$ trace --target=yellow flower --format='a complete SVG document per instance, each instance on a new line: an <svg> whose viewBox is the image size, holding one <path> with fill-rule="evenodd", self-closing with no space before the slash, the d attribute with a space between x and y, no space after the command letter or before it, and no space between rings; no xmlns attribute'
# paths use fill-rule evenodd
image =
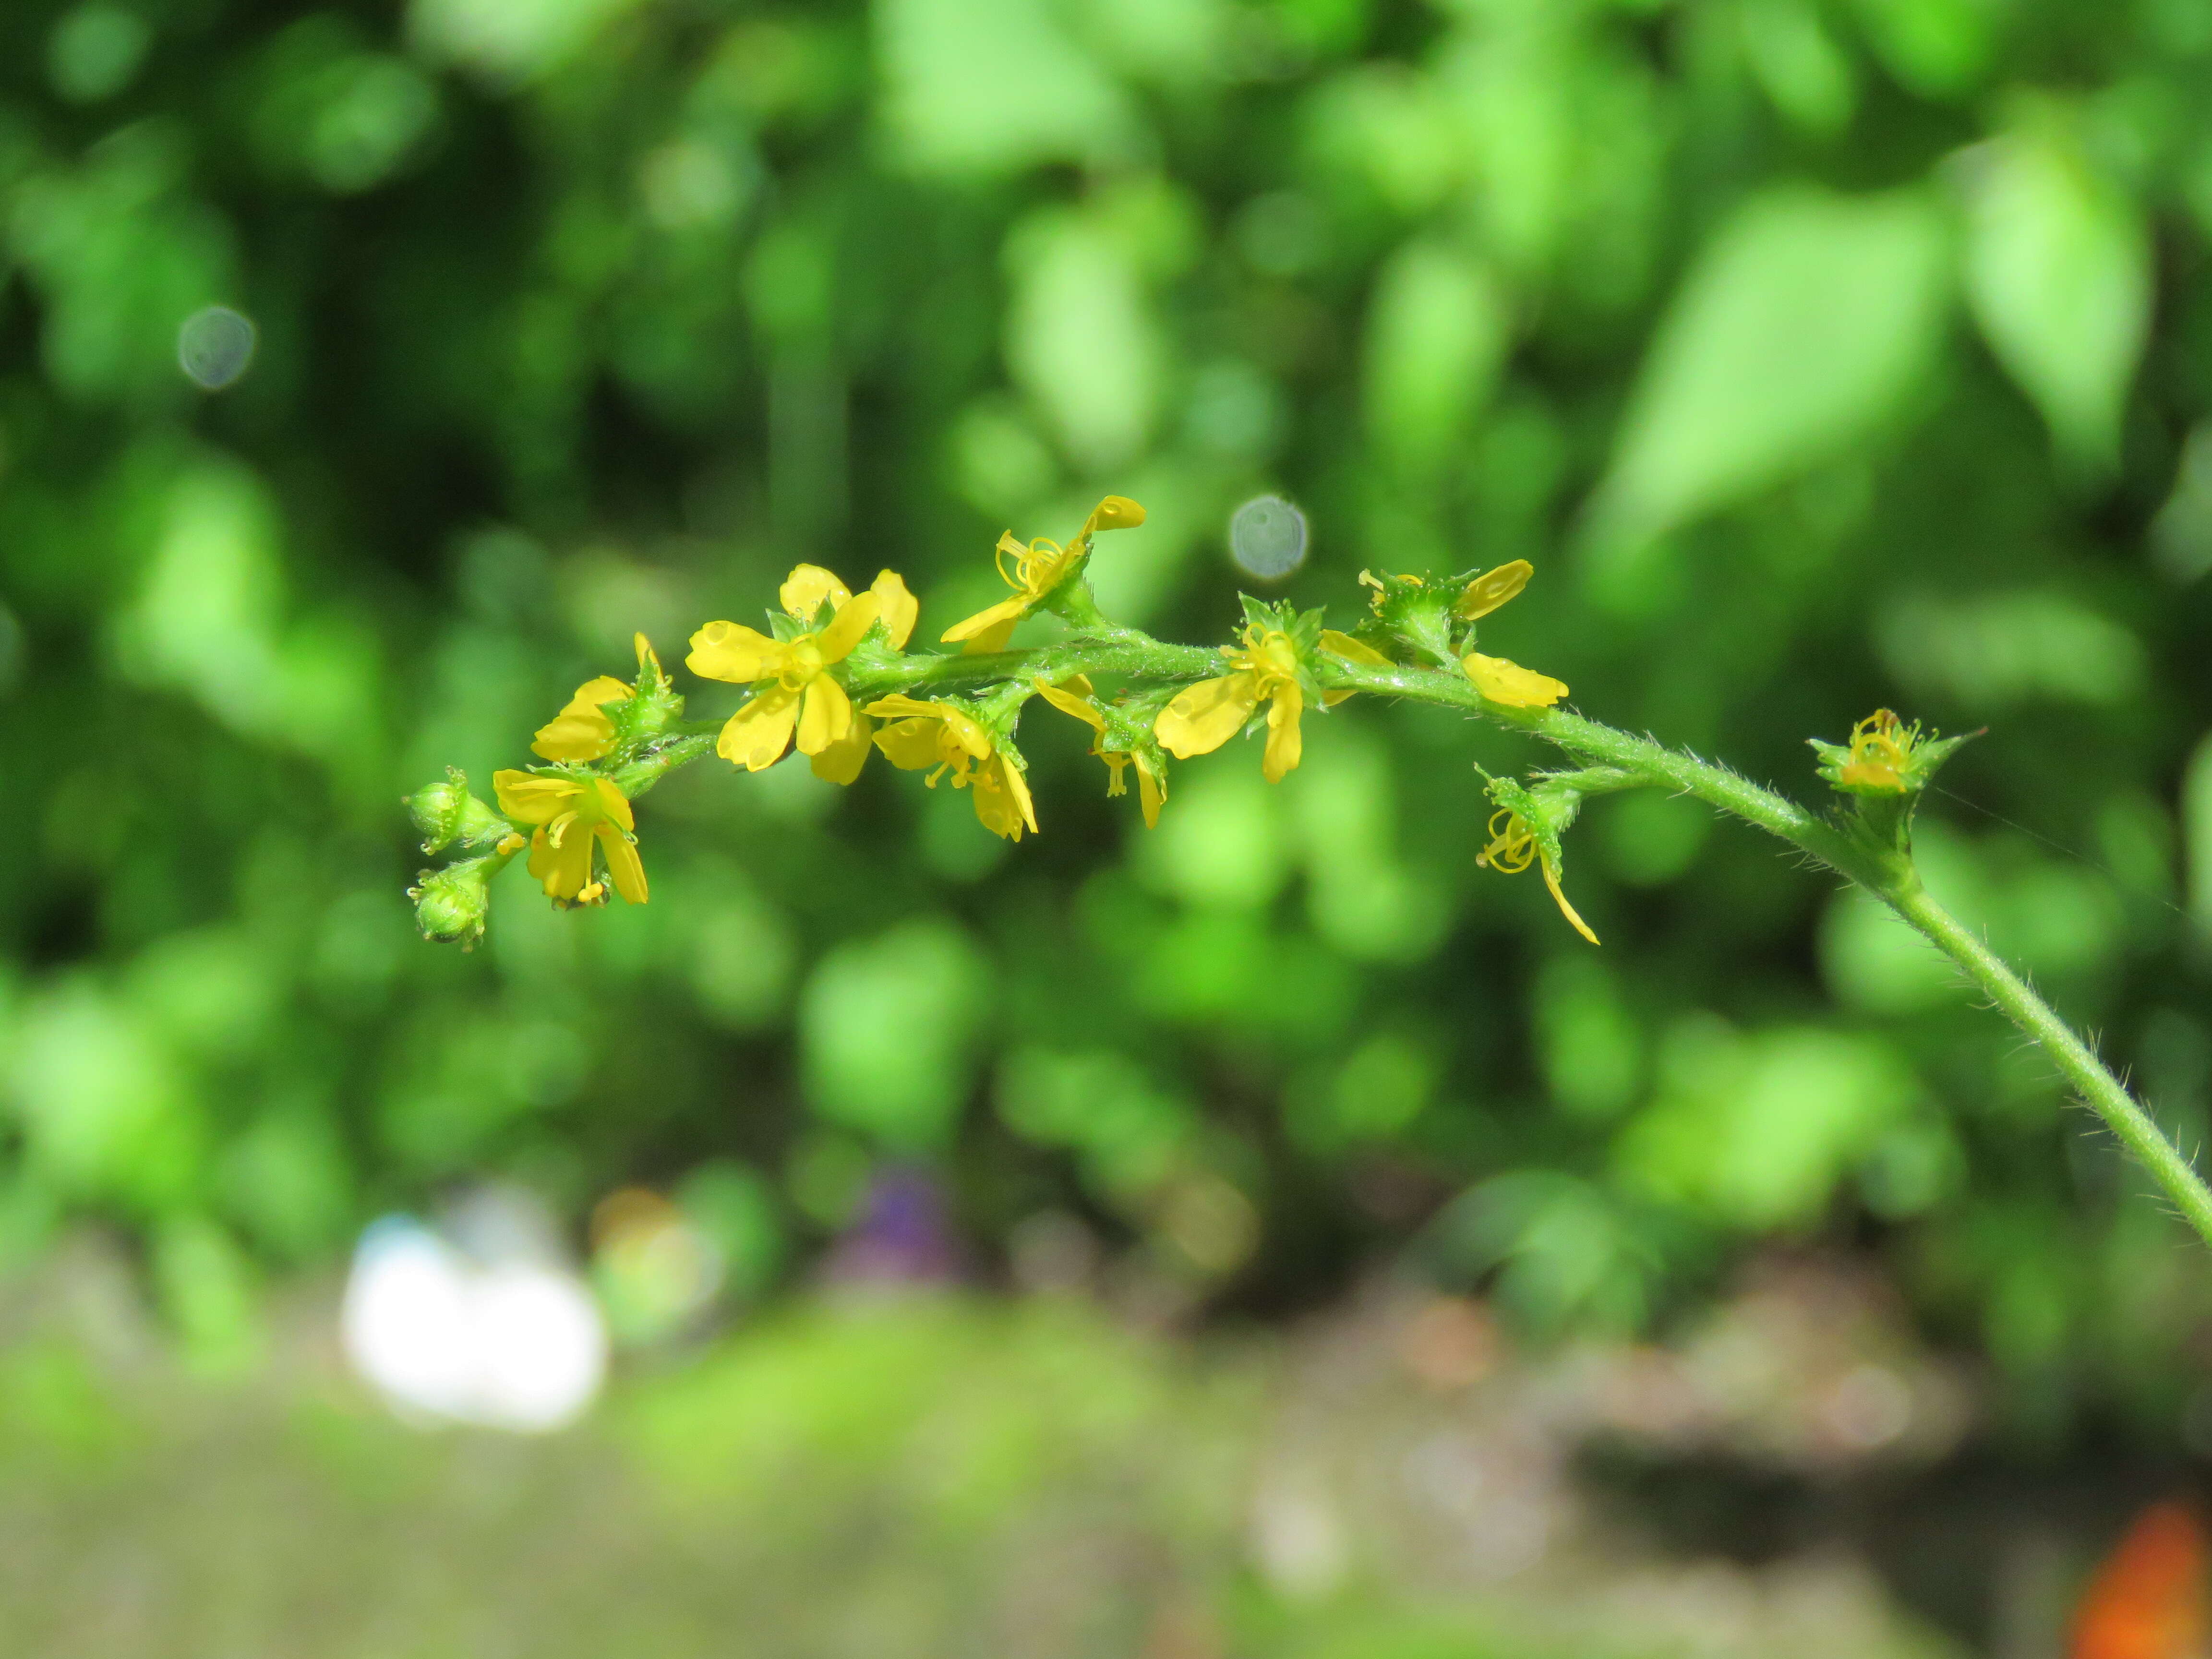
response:
<svg viewBox="0 0 2212 1659"><path fill-rule="evenodd" d="M995 556L1000 575L1016 591L1014 596L959 622L942 634L943 643L965 642L966 653L1004 651L1015 626L1062 580L1089 551L1095 532L1138 526L1146 521L1145 508L1127 498L1109 495L1091 512L1076 538L1065 547L1042 538L1024 547L1010 532L1002 533ZM1010 555L1014 562L1010 570L1006 562Z"/></svg>
<svg viewBox="0 0 2212 1659"><path fill-rule="evenodd" d="M501 810L514 822L532 826L528 867L549 896L565 905L603 902L605 884L592 877L592 846L599 842L616 890L630 903L647 903L649 889L634 841L634 818L629 800L611 780L537 774L507 769L495 773L494 781Z"/></svg>
<svg viewBox="0 0 2212 1659"><path fill-rule="evenodd" d="M1091 726L1095 735L1091 753L1103 761L1109 769L1109 798L1126 795L1125 771L1133 761L1139 775L1140 807L1146 828L1156 828L1166 796L1165 779L1155 757L1143 750L1108 750L1102 746L1106 732L1105 717L1093 698L1093 690L1086 676L1076 675L1054 686L1040 678L1034 682L1036 690L1052 706Z"/></svg>
<svg viewBox="0 0 2212 1659"><path fill-rule="evenodd" d="M587 762L603 757L612 747L615 735L612 720L605 712L605 704L629 701L635 693L632 685L609 676L599 676L579 687L571 700L550 723L537 731L532 750L544 759L557 762ZM650 676L655 682L660 678L660 666L644 634L633 636L639 659L641 684Z"/></svg>
<svg viewBox="0 0 2212 1659"><path fill-rule="evenodd" d="M972 787L977 819L994 833L1018 843L1025 830L1036 832L1037 824L1026 781L1018 763L998 747L990 732L959 705L894 695L869 704L866 713L889 722L873 735L875 743L896 767L908 770L933 769L927 782L933 788L949 771L955 789Z"/></svg>
<svg viewBox="0 0 2212 1659"><path fill-rule="evenodd" d="M1263 774L1270 782L1279 781L1299 763L1303 747L1299 724L1304 701L1295 648L1288 632L1252 624L1244 629L1243 647L1221 648L1235 672L1226 676L1199 682L1179 694L1158 716L1153 731L1162 744L1179 759L1213 751L1243 730L1264 699L1270 703Z"/></svg>
<svg viewBox="0 0 2212 1659"><path fill-rule="evenodd" d="M739 684L773 681L731 717L717 741L718 754L751 770L763 769L781 758L795 735L799 751L811 757L817 774L846 784L857 776L867 754L868 732L829 668L845 659L878 620L884 623L891 646L902 648L914 626L919 605L896 572L882 571L871 589L855 598L831 572L804 563L794 568L779 592L782 608L809 630L783 641L726 621L711 622L693 635L686 665L702 677ZM830 614L825 626L814 628L816 617L826 608Z"/></svg>
<svg viewBox="0 0 2212 1659"><path fill-rule="evenodd" d="M1584 939L1595 945L1601 941L1564 896L1553 856L1546 851L1522 817L1510 809L1501 809L1492 816L1487 829L1492 839L1477 857L1476 863L1512 875L1525 871L1532 861L1540 861L1544 882L1564 916Z"/></svg>
<svg viewBox="0 0 2212 1659"><path fill-rule="evenodd" d="M1462 668L1484 698L1514 708L1550 707L1569 694L1566 684L1504 659L1471 653L1462 659ZM1474 578L1465 588L1455 607L1460 616L1471 621L1487 615L1518 595L1533 573L1533 568L1526 560L1516 560Z"/></svg>
<svg viewBox="0 0 2212 1659"><path fill-rule="evenodd" d="M613 744L614 726L601 705L629 699L632 690L627 683L603 675L579 687L571 700L550 722L538 730L531 750L545 760L559 762L587 762L603 757Z"/></svg>

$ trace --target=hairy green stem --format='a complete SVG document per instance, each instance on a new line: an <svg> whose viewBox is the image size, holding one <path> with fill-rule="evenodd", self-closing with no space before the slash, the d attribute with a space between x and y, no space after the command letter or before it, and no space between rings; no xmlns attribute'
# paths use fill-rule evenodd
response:
<svg viewBox="0 0 2212 1659"><path fill-rule="evenodd" d="M2152 1175L2198 1235L2212 1243L2212 1189L2094 1051L2037 994L1978 937L1936 902L1916 879L1906 891L1881 893L1887 902L1962 969L1999 1009L2040 1047L2087 1103Z"/></svg>

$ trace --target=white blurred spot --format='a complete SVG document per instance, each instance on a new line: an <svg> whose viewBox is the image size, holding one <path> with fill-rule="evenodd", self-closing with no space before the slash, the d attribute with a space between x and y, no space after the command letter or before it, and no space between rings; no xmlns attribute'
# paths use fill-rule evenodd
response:
<svg viewBox="0 0 2212 1659"><path fill-rule="evenodd" d="M251 367L258 339L254 324L240 313L222 306L209 306L193 313L180 325L178 347L179 364L186 376L204 390L221 390L237 382Z"/></svg>
<svg viewBox="0 0 2212 1659"><path fill-rule="evenodd" d="M1308 540L1307 521L1302 511L1279 495L1265 495L1247 501L1232 514L1229 532L1230 551L1236 563L1249 574L1265 580L1279 580L1293 573L1305 560Z"/></svg>
<svg viewBox="0 0 2212 1659"><path fill-rule="evenodd" d="M597 1308L580 1282L544 1251L531 1226L498 1224L472 1212L458 1218L455 1229L474 1248L467 1249L408 1216L385 1216L366 1230L356 1252L343 1308L343 1337L350 1363L402 1413L527 1433L555 1430L577 1419L599 1392L606 1366L606 1338Z"/></svg>
<svg viewBox="0 0 2212 1659"><path fill-rule="evenodd" d="M1911 1424L1913 1399L1906 1383L1889 1367L1869 1363L1856 1367L1838 1382L1829 1394L1824 1415L1835 1436L1854 1449L1875 1450L1899 1440Z"/></svg>
<svg viewBox="0 0 2212 1659"><path fill-rule="evenodd" d="M1276 1590L1295 1600L1318 1600L1340 1587L1351 1568L1351 1543L1344 1520L1319 1478L1310 1473L1299 1477L1280 1473L1265 1482L1258 1493L1253 1517L1253 1548L1263 1576Z"/></svg>

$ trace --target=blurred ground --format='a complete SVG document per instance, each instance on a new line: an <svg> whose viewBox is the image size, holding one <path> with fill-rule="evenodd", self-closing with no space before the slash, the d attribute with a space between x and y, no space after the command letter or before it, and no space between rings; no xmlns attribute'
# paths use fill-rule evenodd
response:
<svg viewBox="0 0 2212 1659"><path fill-rule="evenodd" d="M1977 1385L1911 1341L1877 1282L1830 1261L1765 1260L1683 1339L1662 1348L1585 1345L1540 1355L1516 1352L1480 1304L1385 1283L1280 1336L1150 1333L1089 1297L852 1289L796 1304L693 1350L635 1364L583 1428L541 1439L415 1428L397 1422L343 1375L327 1291L294 1299L272 1361L246 1379L191 1380L161 1356L119 1258L88 1237L9 1293L14 1340L0 1369L0 1647L59 1659L270 1654L324 1659L443 1655L1085 1656L1864 1656L2051 1653L2109 1493L1992 1545L1989 1519L2033 1520L2021 1503L1978 1504L1979 1527L1940 1528L1932 1554L1910 1537L1971 1461Z"/></svg>

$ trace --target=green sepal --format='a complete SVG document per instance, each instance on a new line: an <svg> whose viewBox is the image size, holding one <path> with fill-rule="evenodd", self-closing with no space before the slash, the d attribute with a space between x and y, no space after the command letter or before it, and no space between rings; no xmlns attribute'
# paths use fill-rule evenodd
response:
<svg viewBox="0 0 2212 1659"><path fill-rule="evenodd" d="M416 828L422 832L422 851L434 854L456 843L470 847L495 845L513 831L507 821L468 791L466 775L458 768L447 767L446 779L427 785L404 801Z"/></svg>
<svg viewBox="0 0 2212 1659"><path fill-rule="evenodd" d="M1496 806L1517 813L1536 840L1543 857L1557 874L1564 872L1563 835L1577 817L1583 793L1579 788L1558 787L1543 781L1533 790L1508 777L1488 777L1486 792Z"/></svg>
<svg viewBox="0 0 2212 1659"><path fill-rule="evenodd" d="M492 854L418 873L418 884L408 890L408 896L415 902L416 922L424 938L431 942L458 943L471 950L484 932L489 904L489 880L508 863L511 854Z"/></svg>
<svg viewBox="0 0 2212 1659"><path fill-rule="evenodd" d="M1370 629L1377 627L1395 640L1411 647L1418 655L1441 666L1452 666L1465 647L1455 643L1462 625L1454 612L1455 598L1465 582L1370 572L1362 572L1363 582L1373 591ZM1472 624L1466 624L1468 641L1472 641Z"/></svg>
<svg viewBox="0 0 2212 1659"><path fill-rule="evenodd" d="M650 647L640 645L639 671L629 698L600 705L612 723L614 732L612 756L627 757L660 737L682 720L685 698L675 690Z"/></svg>

